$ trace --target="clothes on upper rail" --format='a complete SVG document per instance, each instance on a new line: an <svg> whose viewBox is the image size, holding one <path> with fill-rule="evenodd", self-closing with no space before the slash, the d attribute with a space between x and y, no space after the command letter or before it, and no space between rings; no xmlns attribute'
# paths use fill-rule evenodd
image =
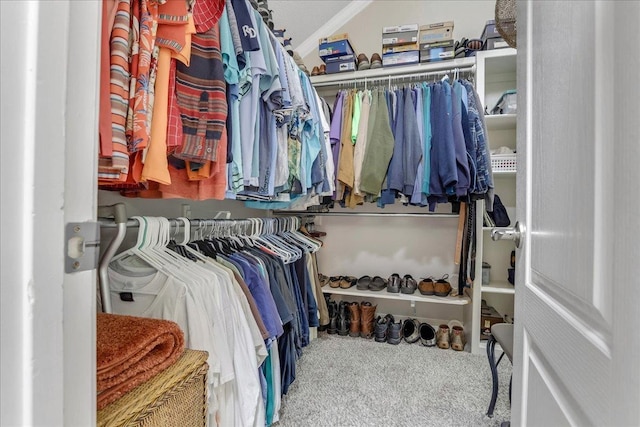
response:
<svg viewBox="0 0 640 427"><path fill-rule="evenodd" d="M333 199L350 208L364 201L376 201L380 207L393 203L400 197L403 203L429 207L434 211L436 204L485 196L491 199L493 185L485 126L477 106L480 102L473 87L467 80L458 80L451 84L448 79L433 83L421 83L396 89L377 88L363 91L350 90L338 92L334 109L341 114L334 114L329 128L334 157L338 158L337 189Z"/></svg>
<svg viewBox="0 0 640 427"><path fill-rule="evenodd" d="M264 24L259 14L247 0L174 0L163 2L152 0L114 0L104 2L102 36L99 185L101 189L118 190L130 197L210 199L277 200L287 203L301 196L329 195L335 190L334 168L326 135L329 126L322 103L309 80Z"/></svg>
<svg viewBox="0 0 640 427"><path fill-rule="evenodd" d="M184 332L187 347L209 351L210 425L264 426L277 421L281 395L286 394L296 375L296 362L310 341L310 328L328 323L327 311L315 270L315 254L290 236L281 235L282 243L299 255L298 259L284 259L264 245L232 246L207 240L190 243L188 248L173 244L166 247L173 252L150 256L136 251L127 251L115 257L109 266L108 274L112 308L115 313L176 320Z"/></svg>

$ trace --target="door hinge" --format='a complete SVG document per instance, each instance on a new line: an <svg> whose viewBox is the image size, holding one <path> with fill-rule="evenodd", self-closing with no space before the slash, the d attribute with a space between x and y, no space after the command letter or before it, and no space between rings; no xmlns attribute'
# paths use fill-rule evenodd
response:
<svg viewBox="0 0 640 427"><path fill-rule="evenodd" d="M100 225L96 222L83 222L79 223L70 223L66 224L65 233L65 273L71 273L89 270L96 269L98 265L100 246Z"/></svg>

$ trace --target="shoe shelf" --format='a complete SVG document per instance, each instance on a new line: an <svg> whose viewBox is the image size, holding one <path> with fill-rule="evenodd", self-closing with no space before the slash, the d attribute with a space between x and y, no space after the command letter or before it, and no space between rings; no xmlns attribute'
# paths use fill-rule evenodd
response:
<svg viewBox="0 0 640 427"><path fill-rule="evenodd" d="M409 301L413 303L418 302L457 305L466 305L470 303L470 298L465 296L450 296L444 297L423 295L416 291L414 294L390 293L385 290L381 291L360 290L355 287L345 289L343 288L333 288L328 285L322 287L323 293L329 293L339 295L354 296L362 298L375 298L402 301Z"/></svg>
<svg viewBox="0 0 640 427"><path fill-rule="evenodd" d="M487 293L506 294L515 295L515 289L513 285L506 281L502 282L503 281L493 281L486 285L481 286L482 293Z"/></svg>

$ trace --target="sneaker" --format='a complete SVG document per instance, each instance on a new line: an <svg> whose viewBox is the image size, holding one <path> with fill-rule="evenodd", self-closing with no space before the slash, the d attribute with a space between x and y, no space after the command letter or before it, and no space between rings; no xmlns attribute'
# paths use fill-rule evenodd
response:
<svg viewBox="0 0 640 427"><path fill-rule="evenodd" d="M415 319L405 319L402 329L402 334L406 342L410 344L417 342L420 338L420 333L419 331L420 327L420 323Z"/></svg>
<svg viewBox="0 0 640 427"><path fill-rule="evenodd" d="M399 293L400 291L401 278L400 277L397 273L393 273L388 279L387 292L394 293Z"/></svg>
<svg viewBox="0 0 640 427"><path fill-rule="evenodd" d="M450 334L450 344L452 349L458 351L463 351L466 343L466 339L463 327L459 326L452 326Z"/></svg>
<svg viewBox="0 0 640 427"><path fill-rule="evenodd" d="M419 334L421 343L423 346L432 347L436 345L436 332L434 328L430 324L426 323L422 323L419 328Z"/></svg>
<svg viewBox="0 0 640 427"><path fill-rule="evenodd" d="M394 322L394 318L392 314L388 314L384 317L378 316L376 320L374 331L374 338L376 342L385 342L387 338L387 332L390 325Z"/></svg>
<svg viewBox="0 0 640 427"><path fill-rule="evenodd" d="M403 325L401 320L397 322L393 322L388 326L387 333L387 343L397 345L402 341L403 331Z"/></svg>
<svg viewBox="0 0 640 427"><path fill-rule="evenodd" d="M370 65L369 60L365 54L362 53L358 55L357 60L357 69L358 71L362 70L366 70L370 68Z"/></svg>
<svg viewBox="0 0 640 427"><path fill-rule="evenodd" d="M375 53L371 55L370 68L373 69L382 68L382 60L379 54L377 53Z"/></svg>
<svg viewBox="0 0 640 427"><path fill-rule="evenodd" d="M401 282L400 288L400 292L404 294L413 294L417 288L417 284L415 279L412 276L407 274L403 278Z"/></svg>
<svg viewBox="0 0 640 427"><path fill-rule="evenodd" d="M418 288L419 292L423 295L435 295L434 284L433 278L429 277L421 280L419 284L418 283Z"/></svg>
<svg viewBox="0 0 640 427"><path fill-rule="evenodd" d="M436 334L436 343L439 348L444 349L449 349L450 345L450 333L449 326L445 324L441 324Z"/></svg>

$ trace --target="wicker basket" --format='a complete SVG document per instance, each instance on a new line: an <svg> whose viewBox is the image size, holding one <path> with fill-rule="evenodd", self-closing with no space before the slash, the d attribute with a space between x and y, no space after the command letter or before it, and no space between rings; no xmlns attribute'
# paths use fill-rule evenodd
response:
<svg viewBox="0 0 640 427"><path fill-rule="evenodd" d="M121 398L97 412L97 426L112 427L130 426L141 427L202 427L207 425L208 408L207 403L207 374L208 368L206 352L187 349L177 362L153 378L132 390Z"/></svg>
<svg viewBox="0 0 640 427"><path fill-rule="evenodd" d="M516 172L517 168L517 158L516 154L502 154L498 155L491 155L491 163L492 171L500 173L512 172Z"/></svg>

